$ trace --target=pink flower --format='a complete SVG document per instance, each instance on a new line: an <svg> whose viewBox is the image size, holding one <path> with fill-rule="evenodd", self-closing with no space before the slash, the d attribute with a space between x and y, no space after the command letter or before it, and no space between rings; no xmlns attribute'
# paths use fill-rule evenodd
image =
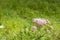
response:
<svg viewBox="0 0 60 40"><path fill-rule="evenodd" d="M37 31L37 27L35 26L33 26L32 29L33 31Z"/></svg>
<svg viewBox="0 0 60 40"><path fill-rule="evenodd" d="M44 19L42 19L38 18L40 19L36 18L32 20L34 21L33 22L38 24L42 26L46 25L49 21Z"/></svg>

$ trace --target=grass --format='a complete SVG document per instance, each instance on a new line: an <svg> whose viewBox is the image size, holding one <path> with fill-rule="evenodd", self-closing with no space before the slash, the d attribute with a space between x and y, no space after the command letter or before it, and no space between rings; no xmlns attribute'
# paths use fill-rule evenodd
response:
<svg viewBox="0 0 60 40"><path fill-rule="evenodd" d="M0 40L60 40L60 31L59 33L60 29L60 0L0 0L0 25L4 25L5 28L1 29L0 30ZM44 36L44 30L41 31L41 30L37 32L35 32L31 31L31 27L35 25L32 21L33 18L42 18L49 19L52 23L54 27L54 32L53 32L50 34L46 33ZM25 30L25 28L29 28L30 31L26 33ZM56 34L57 35L54 34L55 32Z"/></svg>

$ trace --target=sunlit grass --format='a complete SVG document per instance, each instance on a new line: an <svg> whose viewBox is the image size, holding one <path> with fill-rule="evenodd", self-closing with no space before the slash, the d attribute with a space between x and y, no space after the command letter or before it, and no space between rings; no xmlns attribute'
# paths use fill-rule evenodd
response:
<svg viewBox="0 0 60 40"><path fill-rule="evenodd" d="M60 40L60 31L59 33L60 29L60 9L59 4L60 6L59 1L59 0L56 1L52 0L51 1L47 0L27 0L29 1L25 0L26 1L22 0L8 0L10 1L6 0L0 0L0 25L3 25L4 27L5 28L0 28L0 40ZM51 34L44 32L46 31L40 28L38 31L34 32L32 30L32 26L36 26L39 27L39 25L33 23L32 20L33 19L35 18L42 18L50 20L50 21L52 24L54 28L54 30L55 31L51 32ZM29 31L26 31L26 29L27 27L28 29L27 30Z"/></svg>

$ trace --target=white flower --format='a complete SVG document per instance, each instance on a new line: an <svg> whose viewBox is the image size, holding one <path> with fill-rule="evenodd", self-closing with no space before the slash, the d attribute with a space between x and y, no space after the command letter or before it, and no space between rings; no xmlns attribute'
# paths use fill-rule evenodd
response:
<svg viewBox="0 0 60 40"><path fill-rule="evenodd" d="M50 33L52 33L48 30L47 28L47 32Z"/></svg>
<svg viewBox="0 0 60 40"><path fill-rule="evenodd" d="M51 29L54 29L53 26L50 26Z"/></svg>
<svg viewBox="0 0 60 40"><path fill-rule="evenodd" d="M2 25L0 25L0 28L4 28L4 26Z"/></svg>
<svg viewBox="0 0 60 40"><path fill-rule="evenodd" d="M25 29L27 33L29 30L28 28Z"/></svg>
<svg viewBox="0 0 60 40"><path fill-rule="evenodd" d="M6 37L2 37L1 40L6 40Z"/></svg>
<svg viewBox="0 0 60 40"><path fill-rule="evenodd" d="M46 22L50 24L50 21L49 20L45 20L48 21Z"/></svg>

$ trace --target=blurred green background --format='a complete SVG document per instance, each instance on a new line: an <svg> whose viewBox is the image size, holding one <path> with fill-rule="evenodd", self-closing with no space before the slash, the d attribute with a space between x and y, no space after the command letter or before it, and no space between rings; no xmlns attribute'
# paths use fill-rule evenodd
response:
<svg viewBox="0 0 60 40"><path fill-rule="evenodd" d="M60 0L0 0L0 25L4 25L5 28L2 29L0 29L0 40L60 40L60 32L59 31L60 31ZM28 28L31 29L31 28L34 24L32 23L32 20L33 18L46 18L46 19L49 19L52 22L55 29L54 29L57 34L56 34L57 36L52 36L50 37L49 38L47 37L48 35L46 35L46 37L44 36L39 39L36 39L37 36L35 37L36 34L34 34L33 32L31 32L27 34L24 31L25 28L27 27ZM53 39L52 37L54 37ZM53 33L50 33L53 34ZM40 34L39 34L40 35ZM50 35L50 34L49 34Z"/></svg>

